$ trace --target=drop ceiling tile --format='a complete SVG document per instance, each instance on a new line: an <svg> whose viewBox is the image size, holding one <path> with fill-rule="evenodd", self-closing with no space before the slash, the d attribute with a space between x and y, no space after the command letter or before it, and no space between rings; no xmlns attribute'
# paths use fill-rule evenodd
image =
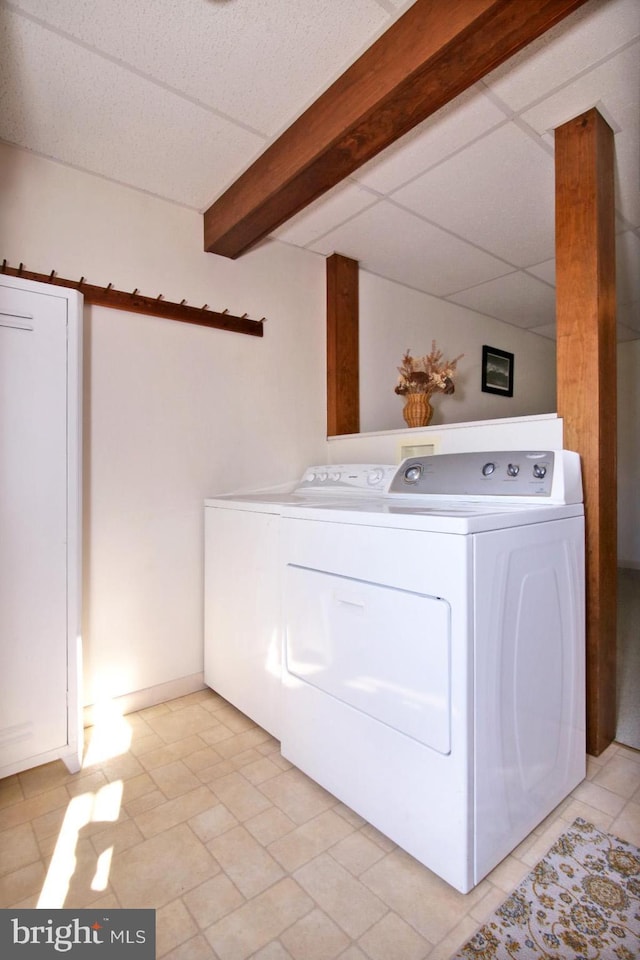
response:
<svg viewBox="0 0 640 960"><path fill-rule="evenodd" d="M475 86L455 99L353 174L353 178L367 186L384 194L391 192L447 158L477 138L505 121L505 114Z"/></svg>
<svg viewBox="0 0 640 960"><path fill-rule="evenodd" d="M561 90L544 99L522 115L522 119L540 135L548 134L557 127L598 104L608 114L607 118L616 132L637 129L640 76L640 40L601 65L578 77Z"/></svg>
<svg viewBox="0 0 640 960"><path fill-rule="evenodd" d="M616 182L615 189L617 211L627 222L635 227L640 227L640 130L631 134L624 133L617 134L614 141Z"/></svg>
<svg viewBox="0 0 640 960"><path fill-rule="evenodd" d="M192 207L203 208L216 185L228 184L247 157L263 149L263 139L171 94L152 83L26 19L6 11L1 29L5 32L3 49L10 51L0 62L0 138L39 153Z"/></svg>
<svg viewBox="0 0 640 960"><path fill-rule="evenodd" d="M541 326L529 328L529 332L554 340L556 339L556 326L555 322L547 324Z"/></svg>
<svg viewBox="0 0 640 960"><path fill-rule="evenodd" d="M459 288L463 276L468 283L478 283L510 271L508 265L386 201L382 200L314 243L309 247L325 256L337 252L358 260L363 269L440 297Z"/></svg>
<svg viewBox="0 0 640 960"><path fill-rule="evenodd" d="M561 91L546 99L521 116L525 122L551 143L553 130L560 125L596 106L615 131L616 175L616 206L619 213L636 227L640 222L640 192L638 188L638 172L640 165L640 45L640 40L605 63L577 79Z"/></svg>
<svg viewBox="0 0 640 960"><path fill-rule="evenodd" d="M572 80L577 74L589 69L640 35L640 5L637 0L591 0L545 34L487 76L484 81L488 88L515 111L519 111Z"/></svg>
<svg viewBox="0 0 640 960"><path fill-rule="evenodd" d="M378 201L378 196L351 181L345 181L307 207L281 227L272 233L273 237L298 246L306 246L348 219Z"/></svg>
<svg viewBox="0 0 640 960"><path fill-rule="evenodd" d="M377 0L384 9L395 9L403 11L412 6L415 0Z"/></svg>
<svg viewBox="0 0 640 960"><path fill-rule="evenodd" d="M555 289L521 271L518 271L447 297L448 300L503 321L526 329L543 325L555 320Z"/></svg>
<svg viewBox="0 0 640 960"><path fill-rule="evenodd" d="M80 0L17 0L17 7L98 50L242 123L264 134L274 135L335 79L396 16L374 0L277 0L265 2L193 0L187 6L175 0L109 0L103 3Z"/></svg>
<svg viewBox="0 0 640 960"><path fill-rule="evenodd" d="M542 280L551 286L555 286L555 274L556 262L554 258L541 263L527 267L527 272Z"/></svg>
<svg viewBox="0 0 640 960"><path fill-rule="evenodd" d="M552 157L514 123L509 123L488 134L451 158L448 162L433 169L393 194L394 201L516 266L524 267L547 259L554 254L554 166Z"/></svg>

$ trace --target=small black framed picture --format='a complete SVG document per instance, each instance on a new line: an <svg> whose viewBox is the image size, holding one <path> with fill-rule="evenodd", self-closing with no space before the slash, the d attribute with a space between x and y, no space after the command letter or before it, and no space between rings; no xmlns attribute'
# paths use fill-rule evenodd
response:
<svg viewBox="0 0 640 960"><path fill-rule="evenodd" d="M483 344L482 363L482 391L509 397L513 397L514 354Z"/></svg>

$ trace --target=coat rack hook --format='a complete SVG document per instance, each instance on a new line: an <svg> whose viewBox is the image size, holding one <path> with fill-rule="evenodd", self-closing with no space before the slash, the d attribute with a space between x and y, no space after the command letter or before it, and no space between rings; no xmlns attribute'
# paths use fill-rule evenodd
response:
<svg viewBox="0 0 640 960"><path fill-rule="evenodd" d="M18 275L20 275L23 269L23 265L24 266L22 262L20 262L18 270Z"/></svg>
<svg viewBox="0 0 640 960"><path fill-rule="evenodd" d="M163 298L163 294L159 294L156 299L158 301L162 300Z"/></svg>
<svg viewBox="0 0 640 960"><path fill-rule="evenodd" d="M82 286L84 282L84 276L81 276L80 280L79 281L79 286Z"/></svg>
<svg viewBox="0 0 640 960"><path fill-rule="evenodd" d="M182 299L180 302L180 306L182 306L186 304L186 299Z"/></svg>
<svg viewBox="0 0 640 960"><path fill-rule="evenodd" d="M111 289L113 285L111 282L110 282L105 289L105 292L109 292Z"/></svg>
<svg viewBox="0 0 640 960"><path fill-rule="evenodd" d="M132 297L136 296L137 293L139 288L135 288L131 294Z"/></svg>
<svg viewBox="0 0 640 960"><path fill-rule="evenodd" d="M51 281L54 279L55 275L55 270L52 270L50 273L49 277L49 281Z"/></svg>
<svg viewBox="0 0 640 960"><path fill-rule="evenodd" d="M223 315L228 313L228 308L225 307L221 312Z"/></svg>
<svg viewBox="0 0 640 960"><path fill-rule="evenodd" d="M7 263L7 259L3 259L2 267L2 271L4 274L6 267Z"/></svg>
<svg viewBox="0 0 640 960"><path fill-rule="evenodd" d="M244 313L241 317L241 319L246 319L248 317L248 313Z"/></svg>
<svg viewBox="0 0 640 960"><path fill-rule="evenodd" d="M201 309L204 311L205 310L208 308L208 304L206 302L202 307Z"/></svg>

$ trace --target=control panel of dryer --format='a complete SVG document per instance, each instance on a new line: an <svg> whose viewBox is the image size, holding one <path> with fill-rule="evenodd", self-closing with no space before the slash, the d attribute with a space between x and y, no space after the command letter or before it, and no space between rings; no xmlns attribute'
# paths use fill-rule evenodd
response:
<svg viewBox="0 0 640 960"><path fill-rule="evenodd" d="M561 503L582 502L582 491L579 456L571 451L528 450L524 451L505 451L473 452L409 458L400 465L389 487L390 494L402 494L412 496L436 496L440 498L488 499L508 498L523 502L530 499Z"/></svg>

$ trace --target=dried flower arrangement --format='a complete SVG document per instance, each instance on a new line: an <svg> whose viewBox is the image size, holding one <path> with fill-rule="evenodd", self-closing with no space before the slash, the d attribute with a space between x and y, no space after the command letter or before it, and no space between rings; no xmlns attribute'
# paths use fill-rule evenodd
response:
<svg viewBox="0 0 640 960"><path fill-rule="evenodd" d="M433 392L441 392L447 395L453 394L455 389L454 378L457 363L465 354L460 354L452 360L444 360L442 352L436 348L436 343L433 339L431 352L424 356L415 358L411 356L409 348L405 353L402 359L402 365L397 368L400 374L394 393L401 395L420 393L430 396Z"/></svg>

